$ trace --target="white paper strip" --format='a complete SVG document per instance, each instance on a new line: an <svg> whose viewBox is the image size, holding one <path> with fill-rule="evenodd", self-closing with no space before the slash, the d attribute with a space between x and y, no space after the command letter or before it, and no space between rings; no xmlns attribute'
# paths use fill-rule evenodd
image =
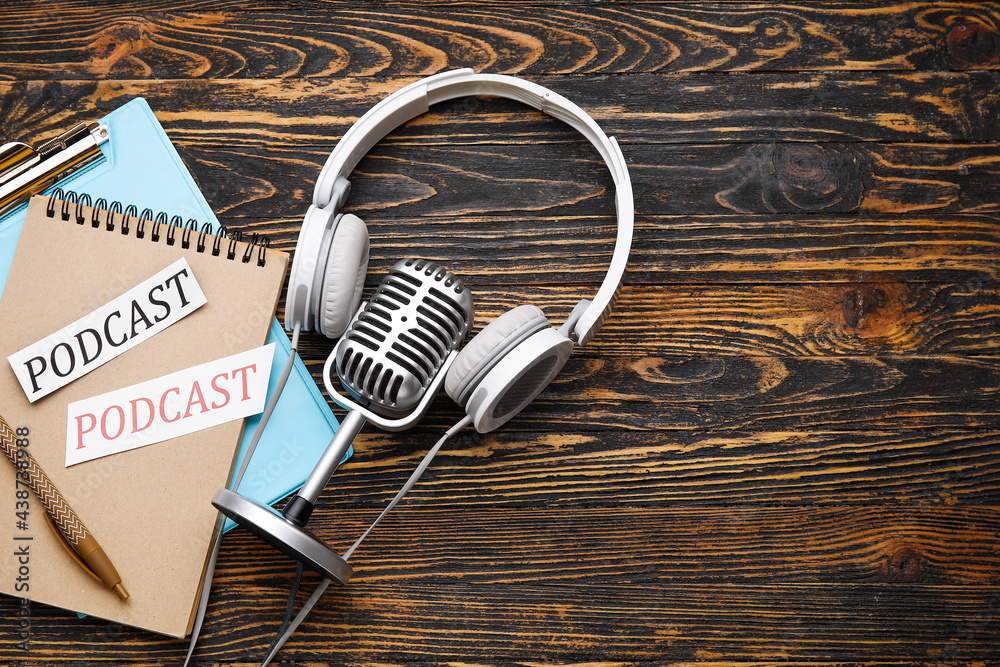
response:
<svg viewBox="0 0 1000 667"><path fill-rule="evenodd" d="M69 404L67 418L66 466L160 442L261 412L265 404L270 369L274 354L274 343L265 346L173 373L165 376Z"/></svg>
<svg viewBox="0 0 1000 667"><path fill-rule="evenodd" d="M153 336L206 303L206 299L186 259L182 258L110 302L45 338L9 356L8 360L29 402L33 402L66 385Z"/></svg>

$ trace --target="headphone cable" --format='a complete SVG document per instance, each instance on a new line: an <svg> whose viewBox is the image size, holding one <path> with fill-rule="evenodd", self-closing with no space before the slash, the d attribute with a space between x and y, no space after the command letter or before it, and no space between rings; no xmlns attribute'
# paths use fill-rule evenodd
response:
<svg viewBox="0 0 1000 667"><path fill-rule="evenodd" d="M443 435L428 452L403 486L381 513L345 553L343 558L346 562L375 527L399 502L412 488L426 470L446 440L471 422L473 417L466 415ZM324 578L320 583L292 621L283 623L260 667L267 667L287 640L310 613L331 582L330 578ZM294 598L294 593L298 590L296 585L290 598L290 603Z"/></svg>
<svg viewBox="0 0 1000 667"><path fill-rule="evenodd" d="M343 559L348 560L361 543L378 524L398 503L412 488L426 470L440 448L449 437L473 421L471 416L467 415L448 430L443 435L428 452L400 490L380 514L367 529L344 554Z"/></svg>

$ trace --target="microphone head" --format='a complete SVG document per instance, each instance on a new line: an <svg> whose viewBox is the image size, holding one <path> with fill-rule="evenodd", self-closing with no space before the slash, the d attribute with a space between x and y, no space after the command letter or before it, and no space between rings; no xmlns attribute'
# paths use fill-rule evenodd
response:
<svg viewBox="0 0 1000 667"><path fill-rule="evenodd" d="M359 402L367 402L370 409L387 417L397 417L409 411L418 404L450 352L458 348L472 327L473 309L471 293L459 278L434 262L412 258L399 261L392 267L371 298L356 314L335 350L337 372L344 389Z"/></svg>

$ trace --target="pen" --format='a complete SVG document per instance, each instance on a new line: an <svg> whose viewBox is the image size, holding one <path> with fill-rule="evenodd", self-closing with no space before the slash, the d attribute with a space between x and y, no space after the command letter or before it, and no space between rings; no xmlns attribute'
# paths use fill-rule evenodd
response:
<svg viewBox="0 0 1000 667"><path fill-rule="evenodd" d="M101 581L116 593L121 600L125 600L130 596L121 583L121 578L99 544L27 450L17 446L17 436L4 419L0 416L0 447L14 465L20 478L24 479L45 508L49 520L57 537L77 563L93 576Z"/></svg>

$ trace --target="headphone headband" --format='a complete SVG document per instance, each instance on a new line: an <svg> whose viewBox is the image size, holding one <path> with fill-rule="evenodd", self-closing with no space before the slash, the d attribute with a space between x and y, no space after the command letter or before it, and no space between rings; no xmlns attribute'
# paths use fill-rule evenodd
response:
<svg viewBox="0 0 1000 667"><path fill-rule="evenodd" d="M591 339L611 311L623 280L633 235L634 217L632 188L624 158L616 141L607 135L587 113L568 99L534 83L506 75L476 74L472 69L458 69L422 79L388 96L367 112L348 130L328 159L316 183L312 203L332 216L345 202L350 190L348 177L361 159L387 134L409 120L425 112L435 103L466 96L485 95L517 100L567 123L589 140L602 156L610 171L615 184L617 231L615 247L607 274L592 301L583 300L574 311L573 336L578 345L583 345ZM305 294L290 283L289 306L298 308L300 299L304 306ZM304 241L305 225L299 241ZM293 261L293 279L296 274Z"/></svg>

